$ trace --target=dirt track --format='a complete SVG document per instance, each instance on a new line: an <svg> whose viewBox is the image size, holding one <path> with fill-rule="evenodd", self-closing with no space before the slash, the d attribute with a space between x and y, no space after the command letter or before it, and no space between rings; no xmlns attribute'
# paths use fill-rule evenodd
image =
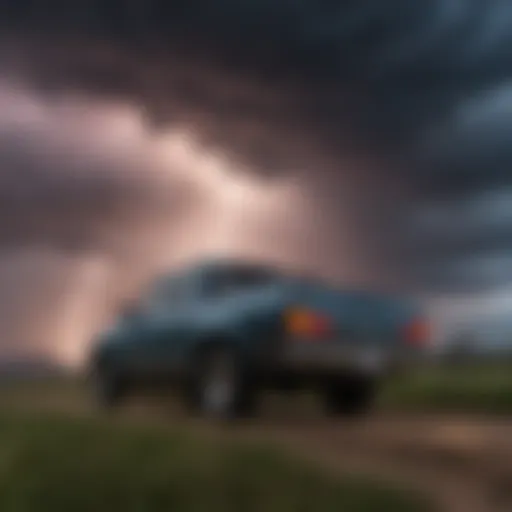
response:
<svg viewBox="0 0 512 512"><path fill-rule="evenodd" d="M380 413L363 421L348 423L309 418L291 417L270 418L219 433L242 438L270 439L338 471L361 471L414 487L426 490L438 499L442 509L451 512L512 511L512 420L498 421L469 418L432 416L428 417L388 415Z"/></svg>
<svg viewBox="0 0 512 512"><path fill-rule="evenodd" d="M508 439L512 424L479 421L466 418L414 417L394 417L379 415L358 424L349 425L320 422L314 425L275 425L257 428L267 436L285 443L295 449L299 447L305 454L313 456L335 468L361 470L426 489L440 499L446 510L459 511L512 510L512 479L507 482L507 475L512 475L512 444Z"/></svg>
<svg viewBox="0 0 512 512"><path fill-rule="evenodd" d="M426 490L438 499L442 510L450 512L477 512L512 511L512 419L496 419L439 415L404 415L377 412L363 420L353 421L332 420L324 418L319 413L288 405L284 399L279 406L273 405L267 408L257 420L234 426L214 426L184 418L179 409L168 410L143 403L135 403L120 414L121 421L151 422L161 426L174 423L196 429L207 435L244 439L271 440L337 471L361 471ZM50 394L37 401L37 407L81 416L93 413L84 401ZM23 401L31 407L36 404Z"/></svg>

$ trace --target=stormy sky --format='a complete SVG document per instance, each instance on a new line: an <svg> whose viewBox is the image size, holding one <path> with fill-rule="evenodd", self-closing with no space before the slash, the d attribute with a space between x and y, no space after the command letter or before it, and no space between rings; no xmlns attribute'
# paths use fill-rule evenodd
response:
<svg viewBox="0 0 512 512"><path fill-rule="evenodd" d="M11 350L52 352L72 358L126 295L136 293L139 283L158 270L206 252L225 252L264 258L309 269L342 282L397 289L432 300L468 311L468 301L500 297L500 304L507 304L512 280L512 35L512 2L508 0L215 0L48 0L44 2L0 0L0 283L0 318L8 333L1 342Z"/></svg>

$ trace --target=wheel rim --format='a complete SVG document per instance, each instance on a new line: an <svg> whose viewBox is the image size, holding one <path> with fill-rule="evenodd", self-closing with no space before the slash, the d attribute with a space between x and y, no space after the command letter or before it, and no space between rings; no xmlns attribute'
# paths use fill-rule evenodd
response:
<svg viewBox="0 0 512 512"><path fill-rule="evenodd" d="M227 354L218 354L210 359L203 382L202 400L204 409L208 412L214 414L223 413L227 411L233 402L235 385L234 380L234 363L231 357Z"/></svg>

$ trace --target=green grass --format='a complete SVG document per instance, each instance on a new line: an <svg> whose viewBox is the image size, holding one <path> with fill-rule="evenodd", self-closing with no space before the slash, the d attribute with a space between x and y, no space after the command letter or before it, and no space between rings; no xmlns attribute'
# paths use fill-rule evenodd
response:
<svg viewBox="0 0 512 512"><path fill-rule="evenodd" d="M394 378L385 383L379 398L379 408L386 410L437 412L459 412L493 414L512 414L512 361L487 363L475 362L425 367L400 377ZM59 410L82 405L88 401L87 392L82 381L69 379L69 380L41 382L36 385L32 382L25 383L21 382L9 387L0 387L0 404L27 405L30 409L38 406L55 408ZM306 399L299 399L300 407L314 414L321 413L316 406L317 396L308 394ZM270 400L270 415L276 408L281 410L289 400L281 396L276 402Z"/></svg>
<svg viewBox="0 0 512 512"><path fill-rule="evenodd" d="M511 363L501 364L474 364L443 366L427 368L391 383L384 391L381 402L383 407L404 410L427 411L471 412L477 413L494 414L512 413L512 367Z"/></svg>
<svg viewBox="0 0 512 512"><path fill-rule="evenodd" d="M0 511L5 512L161 512L257 512L342 512L380 512L384 510L399 512L429 510L426 502L415 494L390 488L380 483L353 476L335 477L271 447L208 439L187 432L94 419L71 419L56 415L4 410L0 415Z"/></svg>
<svg viewBox="0 0 512 512"><path fill-rule="evenodd" d="M458 364L447 364L425 367L400 377L394 378L385 383L379 398L379 405L383 410L458 412L493 414L512 414L512 362L480 362L476 361ZM41 382L36 385L32 382L15 384L9 387L0 387L0 405L8 403L18 405L28 404L31 409L39 404L60 409L86 403L89 397L82 381L68 379L66 380ZM318 414L318 408L311 405L317 402L317 396L307 394L307 398L299 400L302 408ZM287 398L281 397L274 406L271 399L271 411L276 408L282 409Z"/></svg>

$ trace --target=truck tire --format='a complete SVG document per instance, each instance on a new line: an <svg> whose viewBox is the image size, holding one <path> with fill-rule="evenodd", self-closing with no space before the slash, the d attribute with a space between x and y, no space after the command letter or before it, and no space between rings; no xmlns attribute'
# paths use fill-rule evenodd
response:
<svg viewBox="0 0 512 512"><path fill-rule="evenodd" d="M97 406L103 410L110 410L115 408L121 404L126 397L127 391L127 386L125 381L120 374L112 369L105 367L95 367L92 371L89 377L91 387L94 401Z"/></svg>
<svg viewBox="0 0 512 512"><path fill-rule="evenodd" d="M201 349L194 355L185 387L185 398L186 404L191 411L212 419L229 420L250 416L255 413L257 398L257 391L255 381L237 353L226 344L216 344Z"/></svg>
<svg viewBox="0 0 512 512"><path fill-rule="evenodd" d="M331 416L346 416L351 417L363 415L369 411L373 405L377 390L377 383L375 379L371 377L362 375L347 375L330 379L323 389L323 398L325 413Z"/></svg>

